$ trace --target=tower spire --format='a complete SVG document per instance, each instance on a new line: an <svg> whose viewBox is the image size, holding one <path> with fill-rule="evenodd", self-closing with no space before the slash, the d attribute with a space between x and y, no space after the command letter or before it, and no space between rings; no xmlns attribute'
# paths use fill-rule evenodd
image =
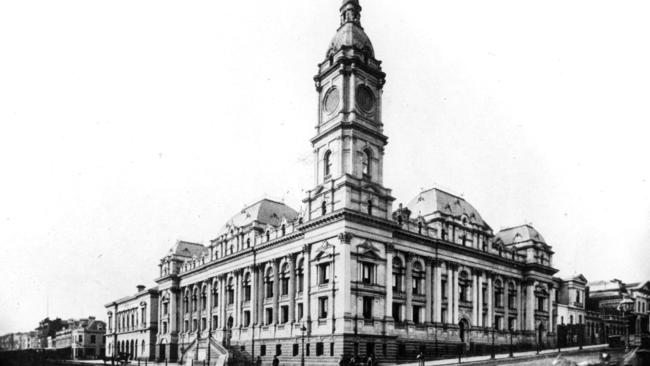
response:
<svg viewBox="0 0 650 366"><path fill-rule="evenodd" d="M353 23L360 26L360 17L361 7L358 0L344 0L340 9L341 15L341 25L348 23Z"/></svg>

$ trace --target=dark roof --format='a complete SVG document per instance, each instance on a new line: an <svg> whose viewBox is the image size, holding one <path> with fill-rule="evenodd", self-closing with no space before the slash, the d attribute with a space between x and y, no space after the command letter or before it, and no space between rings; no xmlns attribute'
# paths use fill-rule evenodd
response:
<svg viewBox="0 0 650 366"><path fill-rule="evenodd" d="M208 249L203 245L201 244L184 241L179 240L170 250L170 254L172 254L187 257L192 257L196 255L200 255Z"/></svg>
<svg viewBox="0 0 650 366"><path fill-rule="evenodd" d="M231 217L221 229L219 235L225 234L232 228L246 227L254 223L258 223L264 225L270 225L275 227L279 226L285 218L287 222L291 222L297 219L299 215L297 211L285 204L268 199L263 199L255 203L244 208L238 213Z"/></svg>
<svg viewBox="0 0 650 366"><path fill-rule="evenodd" d="M359 25L349 22L344 24L340 27L330 43L327 54L328 55L335 53L344 48L351 47L360 51L367 52L372 57L374 57L374 49L369 38L363 29Z"/></svg>
<svg viewBox="0 0 650 366"><path fill-rule="evenodd" d="M547 245L542 235L533 227L530 225L526 224L518 226L501 230L495 235L506 245L510 245L524 243L530 241Z"/></svg>
<svg viewBox="0 0 650 366"><path fill-rule="evenodd" d="M410 201L406 206L412 213L416 217L420 215L425 216L435 213L439 213L459 218L465 215L471 223L481 226L490 228L489 226L482 218L478 211L462 197L457 196L436 188L433 188L422 192Z"/></svg>

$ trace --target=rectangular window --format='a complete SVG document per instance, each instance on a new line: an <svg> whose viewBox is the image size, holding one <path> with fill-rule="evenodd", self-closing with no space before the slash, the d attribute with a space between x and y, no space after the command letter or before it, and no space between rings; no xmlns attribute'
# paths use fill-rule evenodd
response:
<svg viewBox="0 0 650 366"><path fill-rule="evenodd" d="M447 318L447 310L445 309L441 309L441 317L440 321L441 323L445 323Z"/></svg>
<svg viewBox="0 0 650 366"><path fill-rule="evenodd" d="M244 327L248 327L250 324L250 311L247 310L243 312L243 325Z"/></svg>
<svg viewBox="0 0 650 366"><path fill-rule="evenodd" d="M373 284L374 282L374 265L369 263L362 263L362 282L366 284Z"/></svg>
<svg viewBox="0 0 650 366"><path fill-rule="evenodd" d="M184 323L184 328L185 332L187 332L191 329L189 329L189 324L188 320L185 320Z"/></svg>
<svg viewBox="0 0 650 366"><path fill-rule="evenodd" d="M363 318L367 320L373 319L372 318L372 307L374 299L375 298L369 297L363 297Z"/></svg>
<svg viewBox="0 0 650 366"><path fill-rule="evenodd" d="M268 325L272 323L273 321L273 312L272 308L266 308L265 313L266 311L266 325Z"/></svg>
<svg viewBox="0 0 650 366"><path fill-rule="evenodd" d="M331 344L330 342L330 356L334 356L334 345L336 345L332 342Z"/></svg>
<svg viewBox="0 0 650 366"><path fill-rule="evenodd" d="M163 305L163 315L167 315L168 313L168 305L170 305L166 302L164 302Z"/></svg>
<svg viewBox="0 0 650 366"><path fill-rule="evenodd" d="M244 288L244 301L250 301L251 299L251 287L250 285L246 285Z"/></svg>
<svg viewBox="0 0 650 366"><path fill-rule="evenodd" d="M421 323L420 315L421 307L419 306L413 306L412 309L413 315L412 313L414 323L417 324Z"/></svg>
<svg viewBox="0 0 650 366"><path fill-rule="evenodd" d="M401 292L401 275L394 273L393 272L392 279L392 291L396 293Z"/></svg>
<svg viewBox="0 0 650 366"><path fill-rule="evenodd" d="M286 306L281 306L281 323L286 323L288 322L289 308L289 307L285 305Z"/></svg>
<svg viewBox="0 0 650 366"><path fill-rule="evenodd" d="M301 303L300 302L297 306L297 319L299 320L303 319L303 304Z"/></svg>
<svg viewBox="0 0 650 366"><path fill-rule="evenodd" d="M288 295L289 291L289 278L285 277L284 276L281 280L281 295Z"/></svg>
<svg viewBox="0 0 650 366"><path fill-rule="evenodd" d="M322 319L327 318L328 314L328 297L319 297L318 301L319 307L319 318Z"/></svg>
<svg viewBox="0 0 650 366"><path fill-rule="evenodd" d="M448 295L447 283L446 279L442 279L441 282L442 294L442 298L443 300L447 299Z"/></svg>
<svg viewBox="0 0 650 366"><path fill-rule="evenodd" d="M500 316L495 316L494 321L494 325L496 330L502 330L502 317Z"/></svg>
<svg viewBox="0 0 650 366"><path fill-rule="evenodd" d="M392 315L395 322L402 322L401 315L401 304L399 303L393 303L392 306Z"/></svg>
<svg viewBox="0 0 650 366"><path fill-rule="evenodd" d="M373 342L369 342L367 343L366 344L366 355L374 355L375 351L375 343Z"/></svg>
<svg viewBox="0 0 650 366"><path fill-rule="evenodd" d="M168 331L168 326L167 322L163 322L163 334L166 334Z"/></svg>
<svg viewBox="0 0 650 366"><path fill-rule="evenodd" d="M324 346L323 342L317 342L316 345L316 356L322 356L324 352Z"/></svg>
<svg viewBox="0 0 650 366"><path fill-rule="evenodd" d="M198 326L198 322L197 319L193 319L192 324L192 330L195 331L196 331Z"/></svg>
<svg viewBox="0 0 650 366"><path fill-rule="evenodd" d="M319 278L319 285L328 284L330 280L330 263L323 263L318 266Z"/></svg>
<svg viewBox="0 0 650 366"><path fill-rule="evenodd" d="M306 356L310 356L310 343L307 343L306 345L305 352Z"/></svg>
<svg viewBox="0 0 650 366"><path fill-rule="evenodd" d="M277 344L276 347L276 355L278 355L278 356L282 354L282 349L281 344Z"/></svg>
<svg viewBox="0 0 650 366"><path fill-rule="evenodd" d="M537 297L537 310L540 311L544 311L544 300L546 300L542 297Z"/></svg>
<svg viewBox="0 0 650 366"><path fill-rule="evenodd" d="M81 343L83 342L83 338L82 335L78 335L78 342Z"/></svg>
<svg viewBox="0 0 650 366"><path fill-rule="evenodd" d="M262 356L266 356L266 345L261 345L260 350L260 355Z"/></svg>
<svg viewBox="0 0 650 366"><path fill-rule="evenodd" d="M212 318L212 329L214 330L218 329L218 316L216 315L215 314Z"/></svg>
<svg viewBox="0 0 650 366"><path fill-rule="evenodd" d="M207 328L207 320L206 318L202 318L201 323L201 330L203 330Z"/></svg>
<svg viewBox="0 0 650 366"><path fill-rule="evenodd" d="M422 294L421 289L420 279L416 277L413 277L412 280L412 288L413 294Z"/></svg>
<svg viewBox="0 0 650 366"><path fill-rule="evenodd" d="M509 318L508 325L508 330L515 330L516 318Z"/></svg>
<svg viewBox="0 0 650 366"><path fill-rule="evenodd" d="M96 335L91 335L90 338L90 342L91 344L95 344L96 342Z"/></svg>
<svg viewBox="0 0 650 366"><path fill-rule="evenodd" d="M299 354L299 344L295 343L294 345L293 343L293 350L292 355L294 356L298 356Z"/></svg>

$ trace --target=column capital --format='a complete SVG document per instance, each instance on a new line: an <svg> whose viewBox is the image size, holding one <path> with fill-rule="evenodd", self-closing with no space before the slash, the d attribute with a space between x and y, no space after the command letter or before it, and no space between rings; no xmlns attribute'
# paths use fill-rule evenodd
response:
<svg viewBox="0 0 650 366"><path fill-rule="evenodd" d="M353 236L351 233L345 232L343 232L338 235L338 239L339 239L341 243L350 244L351 240L352 240Z"/></svg>
<svg viewBox="0 0 650 366"><path fill-rule="evenodd" d="M311 244L307 244L303 245L302 251L303 253L307 253L310 252L311 246Z"/></svg>
<svg viewBox="0 0 650 366"><path fill-rule="evenodd" d="M392 243L386 243L386 249L385 247L386 252L390 252L394 254L395 254L395 245Z"/></svg>
<svg viewBox="0 0 650 366"><path fill-rule="evenodd" d="M458 270L459 266L460 266L459 263L458 263L451 261L446 261L446 264L448 268L454 270Z"/></svg>

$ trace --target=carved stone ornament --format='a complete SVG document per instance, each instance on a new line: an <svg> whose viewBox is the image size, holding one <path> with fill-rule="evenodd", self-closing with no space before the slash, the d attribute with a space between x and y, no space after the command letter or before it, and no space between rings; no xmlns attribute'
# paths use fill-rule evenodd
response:
<svg viewBox="0 0 650 366"><path fill-rule="evenodd" d="M338 239L343 243L349 244L353 236L352 234L347 232L342 232L344 233L339 234Z"/></svg>

